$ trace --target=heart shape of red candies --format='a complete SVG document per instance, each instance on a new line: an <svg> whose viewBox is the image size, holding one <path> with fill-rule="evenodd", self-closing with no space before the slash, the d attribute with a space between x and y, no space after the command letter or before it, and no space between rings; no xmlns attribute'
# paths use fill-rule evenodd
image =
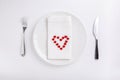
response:
<svg viewBox="0 0 120 80"><path fill-rule="evenodd" d="M52 39L53 42L57 46L57 48L59 48L60 50L63 50L63 48L65 48L69 40L69 37L65 35L65 36L63 36L61 38L58 36L54 35ZM57 42L57 38L60 42L64 40L64 42L63 45L61 47L60 44ZM64 39L65 39L65 40Z"/></svg>

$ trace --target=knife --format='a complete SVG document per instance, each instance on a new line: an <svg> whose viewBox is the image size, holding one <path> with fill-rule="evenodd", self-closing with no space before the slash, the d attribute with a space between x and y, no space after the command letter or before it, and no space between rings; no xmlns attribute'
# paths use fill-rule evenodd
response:
<svg viewBox="0 0 120 80"><path fill-rule="evenodd" d="M95 40L95 59L98 60L99 58L99 54L98 41L99 43L98 38L98 27L99 21L99 17L97 16L94 22L93 29L93 33Z"/></svg>

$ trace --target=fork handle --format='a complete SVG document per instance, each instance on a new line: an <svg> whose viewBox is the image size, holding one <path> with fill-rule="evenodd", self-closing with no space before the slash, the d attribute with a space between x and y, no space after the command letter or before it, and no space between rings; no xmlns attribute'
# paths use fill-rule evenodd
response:
<svg viewBox="0 0 120 80"><path fill-rule="evenodd" d="M25 33L23 32L22 36L21 49L21 56L23 56L24 57L26 53L26 49L25 42Z"/></svg>

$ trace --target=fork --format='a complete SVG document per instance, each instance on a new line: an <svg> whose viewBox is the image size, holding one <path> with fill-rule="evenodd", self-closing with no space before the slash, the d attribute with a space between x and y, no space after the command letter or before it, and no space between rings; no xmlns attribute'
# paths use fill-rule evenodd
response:
<svg viewBox="0 0 120 80"><path fill-rule="evenodd" d="M23 17L22 20L22 28L23 32L22 33L22 37L21 50L21 56L23 56L24 57L26 53L26 49L25 38L25 32L27 28L27 18Z"/></svg>

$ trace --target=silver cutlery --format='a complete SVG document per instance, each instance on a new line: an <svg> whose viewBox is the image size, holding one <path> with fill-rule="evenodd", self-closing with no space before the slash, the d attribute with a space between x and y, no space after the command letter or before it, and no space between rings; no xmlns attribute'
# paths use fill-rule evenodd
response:
<svg viewBox="0 0 120 80"><path fill-rule="evenodd" d="M94 22L93 29L93 33L95 40L95 59L98 60L99 58L99 54L98 41L98 27L99 21L99 17L97 16Z"/></svg>
<svg viewBox="0 0 120 80"><path fill-rule="evenodd" d="M26 49L25 36L25 32L27 28L27 18L23 17L25 18L22 18L22 31L23 29L22 36L22 41L21 46L22 44L21 49L21 56L23 56L24 57L26 53Z"/></svg>

